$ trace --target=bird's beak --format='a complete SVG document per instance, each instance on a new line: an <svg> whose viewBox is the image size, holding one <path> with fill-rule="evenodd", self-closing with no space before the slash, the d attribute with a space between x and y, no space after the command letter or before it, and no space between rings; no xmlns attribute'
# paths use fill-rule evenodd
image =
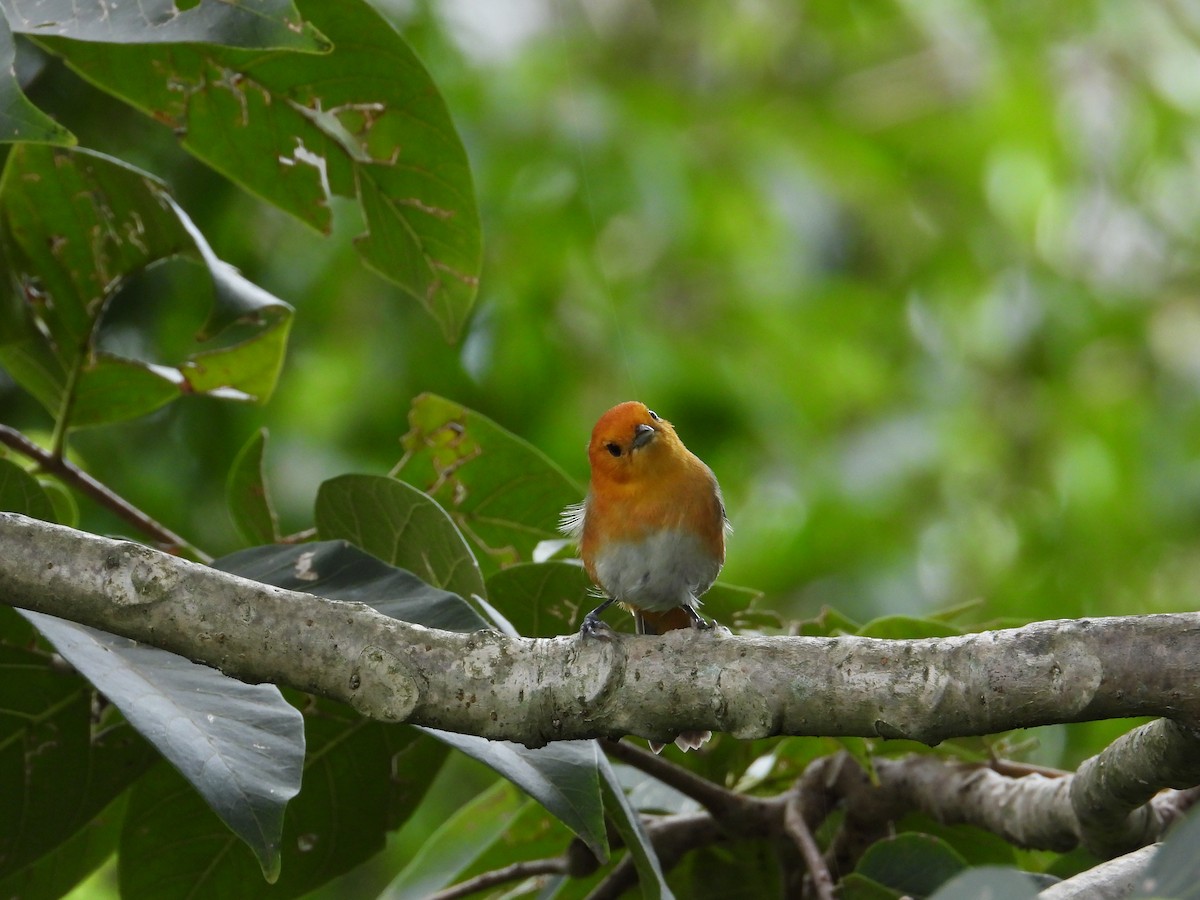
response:
<svg viewBox="0 0 1200 900"><path fill-rule="evenodd" d="M632 449L640 449L650 442L656 434L656 430L652 426L645 424L639 424L635 430L635 435L632 444Z"/></svg>

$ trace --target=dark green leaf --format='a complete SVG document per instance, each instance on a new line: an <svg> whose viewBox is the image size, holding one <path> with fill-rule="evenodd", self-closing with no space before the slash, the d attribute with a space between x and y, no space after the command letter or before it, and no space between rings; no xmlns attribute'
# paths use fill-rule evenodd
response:
<svg viewBox="0 0 1200 900"><path fill-rule="evenodd" d="M594 741L560 741L535 750L506 741L491 741L474 736L423 728L423 730L490 767L525 791L585 841L596 856L603 860L608 858L608 844L604 826L604 806L601 801L602 781L599 768L607 767L607 762Z"/></svg>
<svg viewBox="0 0 1200 900"><path fill-rule="evenodd" d="M319 52L328 48L328 41L309 24L302 21L291 0L239 0L233 3L216 0L200 0L182 7L173 0L140 0L136 3L107 3L102 0L39 0L32 5L14 0L0 0L0 9L16 31L37 36L62 36L84 41L131 43L201 42L242 47L272 48Z"/></svg>
<svg viewBox="0 0 1200 900"><path fill-rule="evenodd" d="M109 712L93 722L94 693L90 685L77 675L52 664L49 654L0 644L0 791L7 813L0 817L0 879L15 875L57 849L74 836L145 771L155 758L153 750L125 723Z"/></svg>
<svg viewBox="0 0 1200 900"><path fill-rule="evenodd" d="M275 685L249 685L170 653L44 614L22 611L66 660L88 678L199 792L227 825L253 849L265 874L272 880L278 875L283 812L288 800L298 793L304 752L304 733L300 714L284 700Z"/></svg>
<svg viewBox="0 0 1200 900"><path fill-rule="evenodd" d="M425 69L392 26L362 0L304 0L299 9L333 41L334 51L324 56L256 52L204 46L138 47L53 40L47 44L84 76L176 130L184 147L233 181L322 231L331 229L331 195L356 198L367 229L356 244L365 262L424 305L450 340L461 334L474 300L481 257L480 228L466 155L443 101Z"/></svg>
<svg viewBox="0 0 1200 900"><path fill-rule="evenodd" d="M929 896L950 878L967 868L965 859L944 842L934 837L909 832L875 843L866 851L856 867L855 872L886 887L917 898Z"/></svg>
<svg viewBox="0 0 1200 900"><path fill-rule="evenodd" d="M905 895L901 892L884 886L875 881L854 871L841 880L838 897L842 900L903 900Z"/></svg>
<svg viewBox="0 0 1200 900"><path fill-rule="evenodd" d="M2 11L0 13L0 143L31 142L70 145L77 143L73 135L31 103L22 91L15 71L16 51L13 35ZM6 4L0 1L0 11Z"/></svg>
<svg viewBox="0 0 1200 900"><path fill-rule="evenodd" d="M128 794L122 794L90 822L36 861L6 878L0 878L0 896L25 900L58 900L105 862L116 850L126 807Z"/></svg>
<svg viewBox="0 0 1200 900"><path fill-rule="evenodd" d="M464 632L487 628L487 623L459 595L431 586L412 573L387 564L344 541L331 541L292 546L270 546L253 548L226 556L213 563L217 568L264 583L342 601L364 603L391 617L433 628Z"/></svg>
<svg viewBox="0 0 1200 900"><path fill-rule="evenodd" d="M550 637L576 631L583 615L599 601L587 593L592 583L581 565L560 561L513 565L492 574L487 580L487 595L490 601L513 625L519 634L530 637Z"/></svg>
<svg viewBox="0 0 1200 900"><path fill-rule="evenodd" d="M282 867L279 880L268 888L251 853L171 767L159 766L133 790L120 850L122 896L170 900L203 897L243 900L298 898L369 859L383 848L386 834L403 823L418 805L446 756L446 747L410 728L365 720L342 704L310 699L304 716L308 742L303 791L286 808L282 845Z"/></svg>
<svg viewBox="0 0 1200 900"><path fill-rule="evenodd" d="M536 448L485 417L451 401L430 393L415 398L409 413L410 430L403 438L405 454L394 474L429 493L451 516L469 538L501 565L531 560L534 547L542 540L562 538L558 528L560 514L567 505L583 500L583 488Z"/></svg>
<svg viewBox="0 0 1200 900"><path fill-rule="evenodd" d="M437 502L412 486L388 477L365 475L344 475L325 482L319 488L315 509L315 523L322 538L347 540L389 564L412 571L428 583L465 597L486 592L478 564L455 524Z"/></svg>
<svg viewBox="0 0 1200 900"><path fill-rule="evenodd" d="M7 260L12 294L0 298L0 360L14 378L60 420L59 427L94 425L142 415L188 392L263 402L271 395L281 362L292 310L288 306L240 277L214 256L199 232L156 179L127 165L93 153L21 144L10 153L0 185L0 251ZM221 326L242 321L249 336L230 346L201 350L172 367L95 351L95 344L106 308L125 280L159 261L183 254L202 261L212 286L213 308L209 321Z"/></svg>
<svg viewBox="0 0 1200 900"><path fill-rule="evenodd" d="M232 465L227 479L226 494L231 515L239 532L244 540L252 543L271 544L279 539L278 520L270 500L264 477L264 456L268 433L264 427L254 433L239 452Z"/></svg>
<svg viewBox="0 0 1200 900"><path fill-rule="evenodd" d="M0 458L0 510L16 512L49 522L57 522L55 510L50 498L36 479L19 466L7 459Z"/></svg>

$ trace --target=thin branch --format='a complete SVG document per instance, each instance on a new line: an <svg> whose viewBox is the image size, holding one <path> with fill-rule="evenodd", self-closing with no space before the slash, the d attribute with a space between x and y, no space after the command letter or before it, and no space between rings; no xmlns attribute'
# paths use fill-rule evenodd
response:
<svg viewBox="0 0 1200 900"><path fill-rule="evenodd" d="M764 818L764 813L756 809L766 805L767 801L728 790L678 765L624 741L605 741L602 746L608 755L634 767L680 792L699 803L727 827L738 827L732 820L741 820L749 817Z"/></svg>
<svg viewBox="0 0 1200 900"><path fill-rule="evenodd" d="M653 846L663 872L669 872L682 858L686 853L692 850L730 840L729 836L707 811L655 818L646 823L646 832ZM627 854L588 896L587 900L616 900L638 883L638 876L631 854Z"/></svg>
<svg viewBox="0 0 1200 900"><path fill-rule="evenodd" d="M833 879L802 813L802 788L798 785L789 794L785 809L785 830L799 850L808 868L814 893L821 900L834 900L834 892Z"/></svg>
<svg viewBox="0 0 1200 900"><path fill-rule="evenodd" d="M503 868L484 873L430 895L428 900L458 900L503 884L546 875L559 875L567 873L567 863L562 857L518 862Z"/></svg>
<svg viewBox="0 0 1200 900"><path fill-rule="evenodd" d="M18 431L8 426L0 425L0 442L36 462L41 470L55 475L118 516L153 540L169 549L178 550L202 562L211 562L212 558L130 503L94 477L80 469L64 457L48 451L31 441Z"/></svg>

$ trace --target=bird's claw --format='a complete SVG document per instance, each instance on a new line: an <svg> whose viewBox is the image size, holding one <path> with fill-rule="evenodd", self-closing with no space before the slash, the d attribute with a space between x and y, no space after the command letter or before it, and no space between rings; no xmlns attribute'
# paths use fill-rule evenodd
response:
<svg viewBox="0 0 1200 900"><path fill-rule="evenodd" d="M581 639L596 639L608 641L612 640L614 633L611 627L598 616L588 614L583 620L579 632Z"/></svg>

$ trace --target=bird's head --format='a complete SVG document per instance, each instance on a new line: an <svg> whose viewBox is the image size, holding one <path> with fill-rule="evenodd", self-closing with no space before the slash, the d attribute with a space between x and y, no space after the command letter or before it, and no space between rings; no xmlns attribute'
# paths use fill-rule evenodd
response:
<svg viewBox="0 0 1200 900"><path fill-rule="evenodd" d="M689 455L670 423L660 417L640 401L627 401L612 408L602 415L593 431L588 452L593 478L601 477L621 482L633 480L655 473L673 464L682 456Z"/></svg>

